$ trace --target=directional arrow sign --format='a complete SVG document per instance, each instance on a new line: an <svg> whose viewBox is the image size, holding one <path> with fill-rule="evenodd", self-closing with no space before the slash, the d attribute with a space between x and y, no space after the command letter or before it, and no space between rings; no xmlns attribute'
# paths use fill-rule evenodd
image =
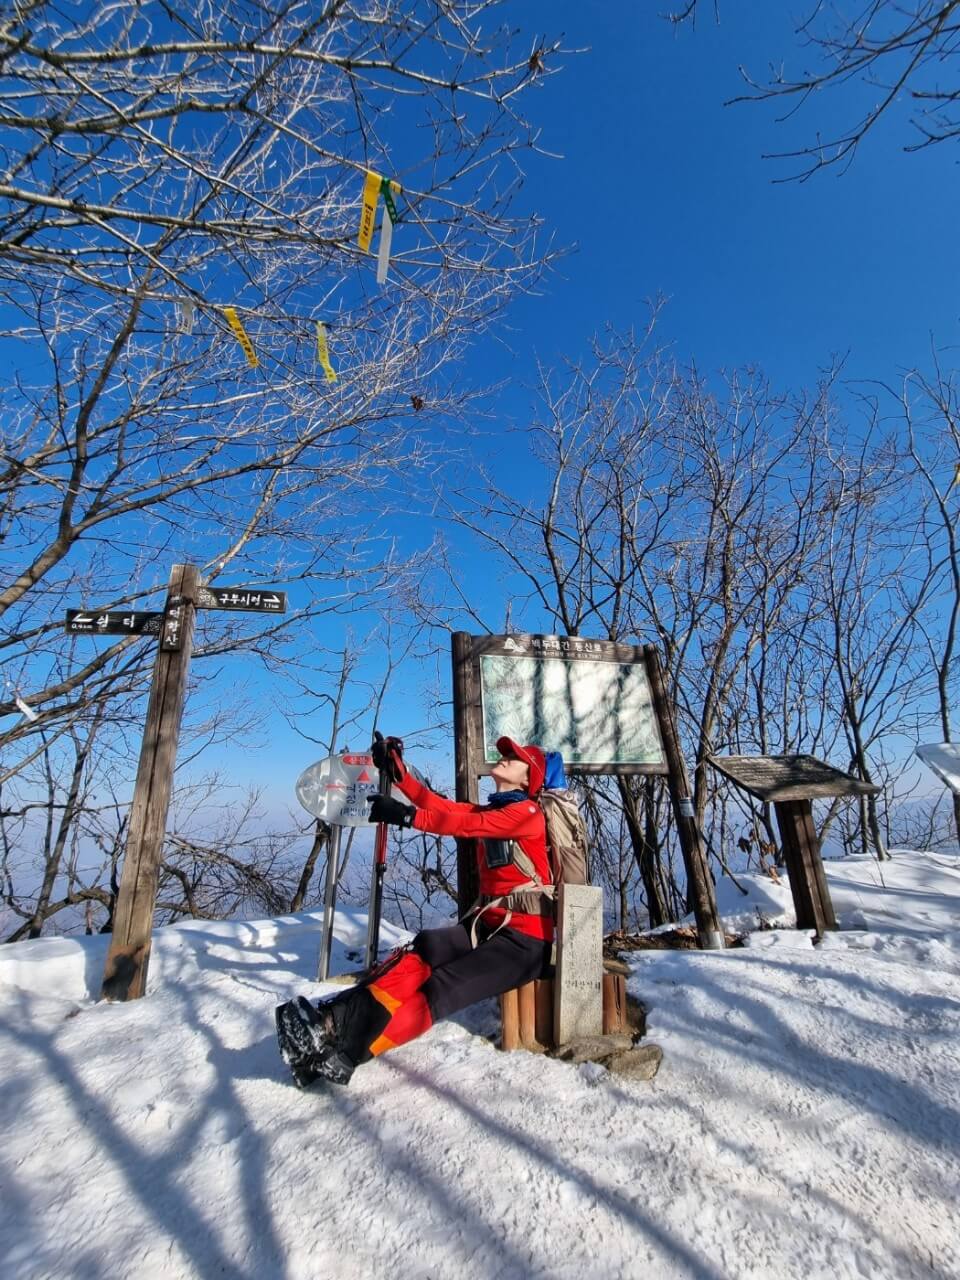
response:
<svg viewBox="0 0 960 1280"><path fill-rule="evenodd" d="M282 613L286 611L286 593L262 587L200 587L197 594L197 607L202 608L229 609L261 612Z"/></svg>
<svg viewBox="0 0 960 1280"><path fill-rule="evenodd" d="M162 612L130 611L95 611L67 610L65 626L67 632L75 634L124 634L128 635L159 634L163 616Z"/></svg>

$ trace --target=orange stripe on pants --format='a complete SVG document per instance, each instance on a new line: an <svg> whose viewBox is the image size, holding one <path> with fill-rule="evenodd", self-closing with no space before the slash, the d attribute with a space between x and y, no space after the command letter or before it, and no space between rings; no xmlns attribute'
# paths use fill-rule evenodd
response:
<svg viewBox="0 0 960 1280"><path fill-rule="evenodd" d="M369 1051L372 1056L378 1056L389 1049L407 1042L426 1032L434 1024L426 997L419 990L399 1005L384 1030L370 1046Z"/></svg>
<svg viewBox="0 0 960 1280"><path fill-rule="evenodd" d="M410 952L368 988L369 994L391 1014L389 1023L370 1045L368 1051L373 1056L378 1056L389 1049L405 1043L428 1030L432 1025L432 1017L426 999L418 990L432 973L432 967L416 953Z"/></svg>

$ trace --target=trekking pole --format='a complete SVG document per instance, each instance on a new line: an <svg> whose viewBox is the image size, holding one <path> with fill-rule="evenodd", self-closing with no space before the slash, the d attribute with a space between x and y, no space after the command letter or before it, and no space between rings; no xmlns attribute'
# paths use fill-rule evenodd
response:
<svg viewBox="0 0 960 1280"><path fill-rule="evenodd" d="M377 961L382 907L383 885L387 856L388 828L386 823L378 823L375 835L373 873L368 921L368 930L366 950L366 968L370 969ZM390 794L392 785L388 767L379 770L379 794L385 796Z"/></svg>

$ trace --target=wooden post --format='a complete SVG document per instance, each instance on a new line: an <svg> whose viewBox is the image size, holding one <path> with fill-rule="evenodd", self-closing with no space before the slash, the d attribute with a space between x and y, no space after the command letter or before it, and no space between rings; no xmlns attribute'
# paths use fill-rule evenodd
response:
<svg viewBox="0 0 960 1280"><path fill-rule="evenodd" d="M795 908L797 928L813 928L820 937L823 931L823 922L819 912L817 898L802 856L796 824L796 809L798 802L778 802L774 806L781 837L781 842L789 877L791 892Z"/></svg>
<svg viewBox="0 0 960 1280"><path fill-rule="evenodd" d="M717 910L713 886L700 834L696 824L690 787L671 704L667 696L657 646L648 643L644 648L644 657L656 715L659 724L668 766L668 784L697 926L699 945L705 949L724 949L723 929Z"/></svg>
<svg viewBox="0 0 960 1280"><path fill-rule="evenodd" d="M626 1029L626 983L622 974L611 972L604 972L603 979L603 1035L624 1033Z"/></svg>
<svg viewBox="0 0 960 1280"><path fill-rule="evenodd" d="M533 980L518 988L518 1010L519 1034L521 1045L528 1050L535 1050L539 1047L536 1032L536 1013L535 984Z"/></svg>
<svg viewBox="0 0 960 1280"><path fill-rule="evenodd" d="M474 668L472 638L468 633L456 632L451 637L453 680L453 711L455 754L455 797L458 802L479 803L479 791L476 767L475 716L480 697L478 683ZM479 889L475 842L471 839L457 839L457 876L458 914L463 915L476 901Z"/></svg>
<svg viewBox="0 0 960 1280"><path fill-rule="evenodd" d="M171 572L163 624L150 693L124 857L112 937L104 973L102 996L110 1001L139 998L145 993L158 879L192 644L199 573L194 565L175 565Z"/></svg>
<svg viewBox="0 0 960 1280"><path fill-rule="evenodd" d="M554 993L554 984L551 978L535 980L534 984L535 992L535 1034L537 1042L546 1048L555 1048L554 1024L553 1019Z"/></svg>
<svg viewBox="0 0 960 1280"><path fill-rule="evenodd" d="M826 929L837 929L837 924L823 868L819 842L813 822L811 800L777 801L774 806L788 870L798 927L814 929L819 938Z"/></svg>
<svg viewBox="0 0 960 1280"><path fill-rule="evenodd" d="M501 1017L501 1048L506 1051L512 1051L520 1048L519 1019L519 1005L518 992L515 988L501 995L500 999Z"/></svg>
<svg viewBox="0 0 960 1280"><path fill-rule="evenodd" d="M797 832L804 858L810 868L819 900L819 905L825 929L830 930L837 930L838 926L825 874L820 843L813 820L811 801L803 801L798 815Z"/></svg>

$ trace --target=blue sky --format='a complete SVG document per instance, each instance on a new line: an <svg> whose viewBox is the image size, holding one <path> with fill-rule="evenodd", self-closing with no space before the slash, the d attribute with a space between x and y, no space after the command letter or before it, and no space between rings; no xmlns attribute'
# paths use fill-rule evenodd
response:
<svg viewBox="0 0 960 1280"><path fill-rule="evenodd" d="M722 3L719 27L705 11L697 29L674 30L656 13L663 6L624 2L593 5L557 0L506 7L503 13L550 40L562 31L566 47L586 50L563 58L564 71L545 81L526 109L542 130L543 146L563 159L528 156L520 206L543 215L549 233L572 250L535 296L519 299L497 332L479 339L458 376L479 387L505 377L510 380L495 402L491 447L497 449L499 431L529 419L538 358L548 366L586 354L591 336L606 327L644 326L649 298L668 298L659 333L682 362L695 359L702 372L756 364L783 390L798 390L841 355L847 379L896 379L898 371L928 361L932 340L940 349L957 348L959 311L960 241L956 235L958 180L957 147L942 146L908 156L900 148L912 138L905 109L883 121L844 174L829 169L805 183L775 181L791 171L789 164L762 159L764 153L787 151L854 117L876 91L859 86L823 95L788 122L777 124L783 103L722 105L742 89L741 62L761 79L769 63L783 60L794 70L804 65L787 4ZM270 760L253 751L230 769L290 790L297 768L320 753L288 740L277 716L263 724ZM424 703L398 682L388 702L386 729L403 732L424 723ZM492 618L500 621L503 606L480 561L464 562L465 582L485 598ZM404 530L409 545L424 545L432 532L421 522Z"/></svg>
<svg viewBox="0 0 960 1280"><path fill-rule="evenodd" d="M957 148L944 146L905 156L900 146L912 137L904 114L889 117L865 143L848 173L823 172L807 183L777 183L790 164L762 159L764 153L789 150L875 96L862 86L822 95L790 121L777 125L784 103L722 104L742 89L739 63L761 76L769 62L784 58L795 68L804 65L784 4L722 3L720 26L709 20L675 34L655 12L661 5L564 3L533 5L542 31L562 30L569 46L591 46L546 86L537 103L547 147L563 152L563 161L535 161L529 182L561 243L577 243L577 254L564 262L545 299L524 301L513 312L518 356L577 354L603 322L622 327L642 319L645 299L661 294L671 299L663 325L681 357L694 356L704 369L757 363L784 386L809 382L834 354L849 354L848 372L853 377L887 376L927 357L932 331L939 346L955 344L958 338L960 245L956 232L958 184Z"/></svg>

